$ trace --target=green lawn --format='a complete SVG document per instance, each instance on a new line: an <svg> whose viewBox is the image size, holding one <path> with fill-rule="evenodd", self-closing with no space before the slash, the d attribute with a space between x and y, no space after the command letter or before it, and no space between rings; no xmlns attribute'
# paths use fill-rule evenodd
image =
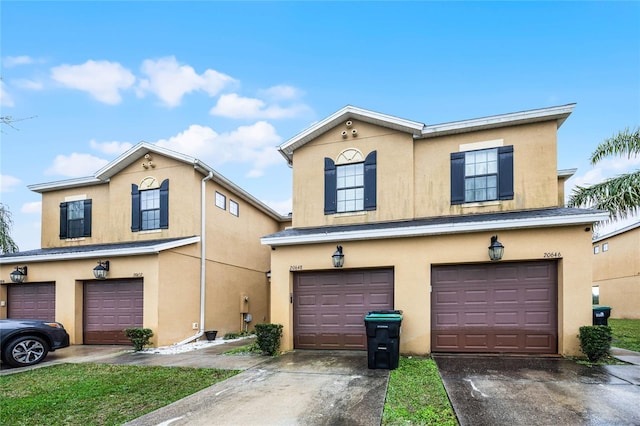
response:
<svg viewBox="0 0 640 426"><path fill-rule="evenodd" d="M98 364L61 364L0 377L0 422L3 426L18 425L118 425L164 406L234 375L240 371L170 367L150 367Z"/></svg>
<svg viewBox="0 0 640 426"><path fill-rule="evenodd" d="M454 426L458 424L440 377L436 364L431 358L415 357L400 357L399 368L391 371L383 416L383 425L435 425Z"/></svg>
<svg viewBox="0 0 640 426"><path fill-rule="evenodd" d="M620 319L616 319L608 318L608 324L612 330L612 346L640 352L640 320Z"/></svg>

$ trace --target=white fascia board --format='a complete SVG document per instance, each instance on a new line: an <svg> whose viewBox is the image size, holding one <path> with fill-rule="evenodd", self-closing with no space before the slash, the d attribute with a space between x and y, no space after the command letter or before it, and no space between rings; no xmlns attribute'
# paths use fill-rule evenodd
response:
<svg viewBox="0 0 640 426"><path fill-rule="evenodd" d="M636 222L638 223L633 223L620 229L616 230L597 238L592 241L592 243L596 243L613 237L640 227L640 221Z"/></svg>
<svg viewBox="0 0 640 426"><path fill-rule="evenodd" d="M45 255L19 256L8 258L0 258L0 264L10 264L34 262L45 262L69 260L79 260L83 259L132 256L154 254L167 250L200 242L200 236L187 238L144 247L120 248L97 250L88 252L64 253Z"/></svg>
<svg viewBox="0 0 640 426"><path fill-rule="evenodd" d="M570 169L561 169L557 171L557 174L559 178L567 178L567 179L571 177L577 172L577 168L574 168Z"/></svg>
<svg viewBox="0 0 640 426"><path fill-rule="evenodd" d="M324 119L314 124L285 142L278 147L279 152L291 163L293 152L300 147L337 125L348 117L366 122L407 132L416 135L420 135L424 127L423 123L412 121L348 105Z"/></svg>
<svg viewBox="0 0 640 426"><path fill-rule="evenodd" d="M574 111L576 103L566 105L539 109L519 112L498 115L479 118L453 122L425 126L422 133L423 137L432 137L450 134L462 133L480 130L519 124L533 123L543 121L556 120L558 129L569 115Z"/></svg>
<svg viewBox="0 0 640 426"><path fill-rule="evenodd" d="M85 177L81 178L78 178L44 183L28 185L27 188L32 191L39 193L43 193L56 190L63 189L91 186L99 184L105 184L109 182L109 180L104 180L98 179L94 177Z"/></svg>
<svg viewBox="0 0 640 426"><path fill-rule="evenodd" d="M514 229L535 228L589 224L603 220L608 217L608 213L588 213L590 214L553 217L518 219L460 223L417 226L394 228L363 230L358 230L285 237L261 237L261 244L275 246L322 243L330 242L398 238L453 234L488 231L494 231Z"/></svg>

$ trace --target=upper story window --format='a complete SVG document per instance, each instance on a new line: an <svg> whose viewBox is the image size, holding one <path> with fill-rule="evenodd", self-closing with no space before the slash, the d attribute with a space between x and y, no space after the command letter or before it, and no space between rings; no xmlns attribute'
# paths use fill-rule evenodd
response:
<svg viewBox="0 0 640 426"><path fill-rule="evenodd" d="M603 243L602 246L602 250L603 252L607 252L608 250L608 243Z"/></svg>
<svg viewBox="0 0 640 426"><path fill-rule="evenodd" d="M501 147L463 152L451 153L451 204L457 204L488 201L513 199L514 194L513 187L513 146L505 146Z"/></svg>
<svg viewBox="0 0 640 426"><path fill-rule="evenodd" d="M600 252L600 247L601 246L597 245L595 247L594 245L593 251L594 249L594 254L599 254Z"/></svg>
<svg viewBox="0 0 640 426"><path fill-rule="evenodd" d="M226 196L216 191L215 194L215 205L220 208L224 210L226 209Z"/></svg>
<svg viewBox="0 0 640 426"><path fill-rule="evenodd" d="M363 211L376 209L376 183L377 155L375 150L369 153L366 158L357 149L347 149L340 154L336 162L329 158L325 158L325 203L324 214L330 214Z"/></svg>
<svg viewBox="0 0 640 426"><path fill-rule="evenodd" d="M237 216L239 216L239 207L238 203L232 200L230 200L229 203L229 211L232 215Z"/></svg>
<svg viewBox="0 0 640 426"><path fill-rule="evenodd" d="M60 204L60 239L87 237L91 235L91 223L92 199L81 200L64 202Z"/></svg>
<svg viewBox="0 0 640 426"><path fill-rule="evenodd" d="M169 180L164 180L159 186L156 178L146 178L142 181L140 186L132 184L132 190L131 194L132 204L132 217L131 230L135 232L149 230L164 229L168 229L168 206Z"/></svg>

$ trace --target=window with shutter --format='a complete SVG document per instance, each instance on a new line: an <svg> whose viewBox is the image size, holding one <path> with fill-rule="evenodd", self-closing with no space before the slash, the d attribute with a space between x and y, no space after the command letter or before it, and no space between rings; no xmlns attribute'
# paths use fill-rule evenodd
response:
<svg viewBox="0 0 640 426"><path fill-rule="evenodd" d="M371 152L364 160L362 154L355 155L350 151L357 151L349 148L350 155L346 156L344 152L337 157L346 164L336 165L332 159L325 157L325 214L330 214L348 212L353 212L376 209L376 151ZM358 162L348 162L344 157L361 160Z"/></svg>
<svg viewBox="0 0 640 426"><path fill-rule="evenodd" d="M453 153L451 155L451 204L457 204L488 201L513 199L513 146Z"/></svg>
<svg viewBox="0 0 640 426"><path fill-rule="evenodd" d="M91 237L91 215L92 203L90 199L86 200L83 200L64 202L60 204L60 239Z"/></svg>

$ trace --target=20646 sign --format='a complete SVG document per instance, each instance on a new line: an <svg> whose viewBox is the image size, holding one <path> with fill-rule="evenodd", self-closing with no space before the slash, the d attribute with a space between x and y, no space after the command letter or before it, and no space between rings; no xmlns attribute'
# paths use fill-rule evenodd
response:
<svg viewBox="0 0 640 426"><path fill-rule="evenodd" d="M546 252L543 254L543 258L558 258L562 257L561 253L559 252Z"/></svg>

